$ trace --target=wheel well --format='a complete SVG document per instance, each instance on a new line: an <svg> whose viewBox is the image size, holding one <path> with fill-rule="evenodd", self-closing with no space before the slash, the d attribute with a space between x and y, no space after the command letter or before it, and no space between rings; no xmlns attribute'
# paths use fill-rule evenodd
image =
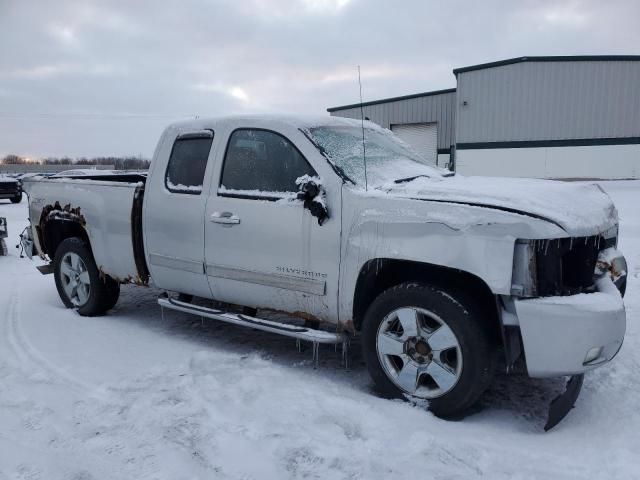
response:
<svg viewBox="0 0 640 480"><path fill-rule="evenodd" d="M90 245L88 235L84 227L79 222L66 219L51 219L41 224L38 228L43 252L49 255L52 260L58 247L65 239L75 237L82 238L90 249Z"/></svg>
<svg viewBox="0 0 640 480"><path fill-rule="evenodd" d="M502 334L495 296L485 282L477 276L461 270L431 264L402 260L386 259L369 260L362 268L357 279L354 299L353 312L354 325L356 330L360 330L366 310L376 297L384 291L401 283L414 281L423 282L473 295L472 300L478 302L478 306L487 314L493 338L501 342Z"/></svg>

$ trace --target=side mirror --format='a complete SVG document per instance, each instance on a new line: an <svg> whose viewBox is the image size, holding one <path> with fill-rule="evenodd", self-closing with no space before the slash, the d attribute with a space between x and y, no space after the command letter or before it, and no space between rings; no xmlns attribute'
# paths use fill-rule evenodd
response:
<svg viewBox="0 0 640 480"><path fill-rule="evenodd" d="M318 219L318 224L321 226L329 217L329 213L326 204L326 195L319 177L311 177L308 175L304 175L296 180L296 184L299 189L296 199L304 201L304 208L308 209L312 215Z"/></svg>

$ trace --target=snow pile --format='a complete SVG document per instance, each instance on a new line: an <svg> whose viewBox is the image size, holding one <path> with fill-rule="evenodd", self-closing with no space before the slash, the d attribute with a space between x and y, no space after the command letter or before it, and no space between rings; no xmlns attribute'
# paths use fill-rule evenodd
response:
<svg viewBox="0 0 640 480"><path fill-rule="evenodd" d="M224 195L231 195L244 196L258 199L263 198L266 200L272 200L276 197L280 201L292 201L297 199L297 193L293 192L270 192L259 190L232 189L221 185L218 189L218 193Z"/></svg>
<svg viewBox="0 0 640 480"><path fill-rule="evenodd" d="M166 184L169 189L173 191L181 192L196 193L202 193L202 185L189 185L189 186L181 184L174 184L167 176L166 180Z"/></svg>

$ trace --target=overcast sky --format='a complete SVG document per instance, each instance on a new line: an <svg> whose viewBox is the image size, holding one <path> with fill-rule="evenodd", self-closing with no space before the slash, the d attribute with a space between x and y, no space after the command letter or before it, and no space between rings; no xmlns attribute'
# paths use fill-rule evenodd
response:
<svg viewBox="0 0 640 480"><path fill-rule="evenodd" d="M77 1L0 0L0 155L12 153L34 157L57 156L139 155L150 157L161 129L171 121L196 116L262 112L326 113L326 107L358 102L357 65L362 67L364 101L456 86L452 68L525 55L638 54L640 43L640 1L565 1L289 0Z"/></svg>

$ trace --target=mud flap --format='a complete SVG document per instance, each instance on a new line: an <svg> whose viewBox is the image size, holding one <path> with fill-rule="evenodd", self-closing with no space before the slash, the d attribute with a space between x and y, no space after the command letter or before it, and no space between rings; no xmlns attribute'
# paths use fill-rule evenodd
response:
<svg viewBox="0 0 640 480"><path fill-rule="evenodd" d="M548 431L558 424L569 412L573 407L582 387L584 378L584 374L571 376L567 384L566 391L562 394L556 397L551 403L549 409L547 422L543 429Z"/></svg>

